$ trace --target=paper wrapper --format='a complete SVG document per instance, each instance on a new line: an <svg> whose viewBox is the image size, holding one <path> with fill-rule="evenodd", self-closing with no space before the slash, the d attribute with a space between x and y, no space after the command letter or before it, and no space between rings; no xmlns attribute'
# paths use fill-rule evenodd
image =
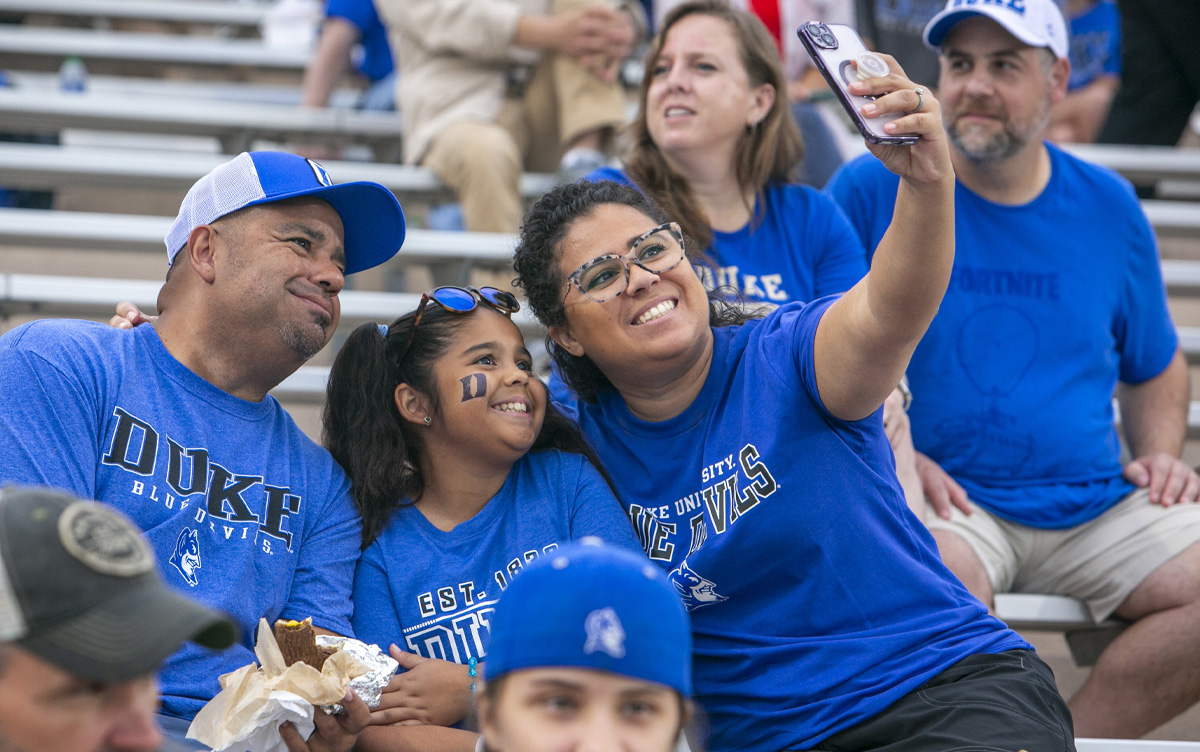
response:
<svg viewBox="0 0 1200 752"><path fill-rule="evenodd" d="M321 671L301 662L287 666L270 627L264 618L259 626L255 653L259 661L220 677L222 690L196 715L186 736L201 742L217 752L287 752L278 730L279 724L291 720L305 739L314 729L313 706L320 706L330 712L341 712L340 701L351 688L372 708L378 705L381 692L399 665L376 646L343 637L317 636L318 644L337 646L341 648L326 660Z"/></svg>

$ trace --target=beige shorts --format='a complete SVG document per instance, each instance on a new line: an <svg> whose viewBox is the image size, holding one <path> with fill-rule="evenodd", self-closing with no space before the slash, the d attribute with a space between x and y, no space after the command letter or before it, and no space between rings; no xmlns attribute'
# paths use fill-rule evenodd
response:
<svg viewBox="0 0 1200 752"><path fill-rule="evenodd" d="M1059 530L1027 527L994 516L971 502L973 513L969 516L953 507L950 521L934 517L927 522L929 529L951 531L965 539L982 562L994 593L1021 592L1072 596L1085 602L1097 622L1111 615L1147 576L1200 538L1200 503L1180 504L1165 508L1149 502L1147 489L1140 489L1130 494L1098 518L1077 527Z"/></svg>

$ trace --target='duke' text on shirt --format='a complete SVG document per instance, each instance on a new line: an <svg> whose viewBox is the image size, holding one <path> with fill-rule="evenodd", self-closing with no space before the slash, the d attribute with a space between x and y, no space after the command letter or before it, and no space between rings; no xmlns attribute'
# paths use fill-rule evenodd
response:
<svg viewBox="0 0 1200 752"><path fill-rule="evenodd" d="M159 469L160 439L165 437L167 466L165 498L160 501L169 509L174 509L177 501L181 509L189 505L188 497L203 494L203 507L196 507L196 523L202 523L207 519L215 529L215 521L234 523L257 523L258 531L281 542L291 551L292 533L284 529L284 519L300 512L301 498L287 487L267 484L262 476L238 474L210 460L208 449L185 448L167 436L163 437L148 423L118 407L113 410L118 423L109 449L102 459L104 464L120 467L139 476L151 477ZM261 516L253 512L247 499L253 499L252 494L265 494L264 504L252 504L265 510ZM135 482L134 493L147 497L143 483ZM153 484L148 498L158 501L159 487ZM230 537L235 529L228 526L226 537ZM263 550L271 553L268 543ZM241 537L246 538L244 528Z"/></svg>

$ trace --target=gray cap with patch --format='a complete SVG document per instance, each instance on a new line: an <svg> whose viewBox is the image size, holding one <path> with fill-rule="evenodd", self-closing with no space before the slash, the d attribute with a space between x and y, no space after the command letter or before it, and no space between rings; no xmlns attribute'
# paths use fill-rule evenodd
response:
<svg viewBox="0 0 1200 752"><path fill-rule="evenodd" d="M92 681L121 682L152 673L186 641L217 649L229 647L238 635L232 620L170 589L160 577L153 554L132 522L109 506L41 488L11 487L0 489L0 642L13 644L78 677Z"/></svg>

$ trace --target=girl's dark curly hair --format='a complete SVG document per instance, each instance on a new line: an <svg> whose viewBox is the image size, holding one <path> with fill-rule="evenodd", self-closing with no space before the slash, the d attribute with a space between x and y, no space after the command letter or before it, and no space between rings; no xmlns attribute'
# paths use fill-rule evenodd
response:
<svg viewBox="0 0 1200 752"><path fill-rule="evenodd" d="M398 385L404 382L431 399L435 413L441 407L432 365L449 349L455 333L475 315L502 315L482 306L467 314L451 313L436 305L428 305L413 337L414 310L400 317L384 330L375 323L364 324L355 329L342 347L331 369L323 415L323 443L351 480L351 494L362 517L364 549L379 535L396 507L420 500L426 485L420 460L424 448L420 430L400 415L393 396ZM584 455L601 473L612 489L611 480L574 424L547 400L546 413L541 430L529 452L555 450ZM406 353L400 351L411 338L411 344Z"/></svg>
<svg viewBox="0 0 1200 752"><path fill-rule="evenodd" d="M644 214L652 224L662 224L669 219L636 188L609 181L590 182L581 181L558 186L542 196L525 216L515 254L516 284L524 290L531 310L544 326L566 326L567 320L563 302L568 283L566 277L572 271L560 267L561 244L575 220L591 215L598 206L608 204L628 206ZM548 337L547 349L562 378L583 402L594 403L598 394L612 388L612 383L587 356L575 357ZM717 297L709 293L709 324L715 327L743 324L751 318L738 304L724 296Z"/></svg>

